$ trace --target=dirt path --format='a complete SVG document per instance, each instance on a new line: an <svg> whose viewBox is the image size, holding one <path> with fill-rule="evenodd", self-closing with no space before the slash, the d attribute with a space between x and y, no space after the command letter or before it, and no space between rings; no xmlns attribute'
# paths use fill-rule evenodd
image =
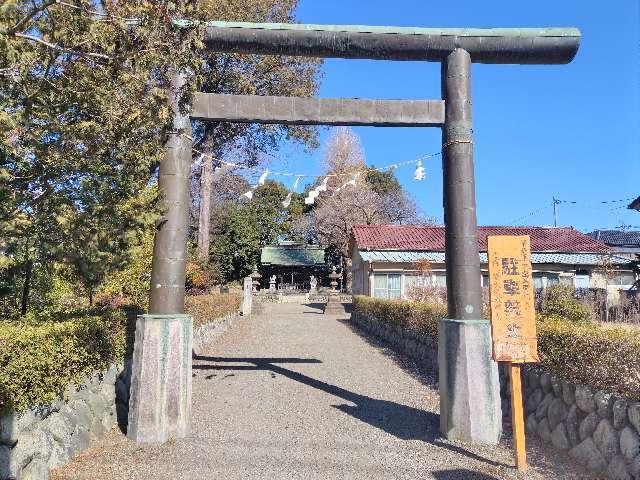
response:
<svg viewBox="0 0 640 480"><path fill-rule="evenodd" d="M512 455L507 445L492 448L457 445L438 439L438 395L429 374L364 337L345 320L326 317L310 306L281 305L271 312L240 321L194 363L193 394L193 424L191 437L159 446L136 446L116 430L58 472L56 479L317 479L501 479L505 478L560 479L592 478L556 457L546 459L535 446L530 447L531 463L535 466L524 476L517 476L512 467Z"/></svg>

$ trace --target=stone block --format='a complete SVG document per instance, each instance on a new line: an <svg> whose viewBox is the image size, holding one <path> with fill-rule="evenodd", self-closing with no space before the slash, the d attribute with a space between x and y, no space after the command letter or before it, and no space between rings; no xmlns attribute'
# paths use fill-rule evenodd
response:
<svg viewBox="0 0 640 480"><path fill-rule="evenodd" d="M553 393L549 392L545 396L536 409L536 418L539 420L546 417L548 408L555 399Z"/></svg>
<svg viewBox="0 0 640 480"><path fill-rule="evenodd" d="M581 442L588 438L592 437L598 425L601 420L596 412L592 412L584 418L580 424L579 431L579 435Z"/></svg>
<svg viewBox="0 0 640 480"><path fill-rule="evenodd" d="M497 444L501 435L502 417L497 363L492 360L492 350L490 324L488 320L455 320L443 319L439 321L438 352L440 403L440 430L444 437L451 440L492 444Z"/></svg>
<svg viewBox="0 0 640 480"><path fill-rule="evenodd" d="M534 413L531 413L526 419L525 423L526 431L530 433L536 433L537 429L537 421Z"/></svg>
<svg viewBox="0 0 640 480"><path fill-rule="evenodd" d="M539 387L540 387L540 376L538 372L534 371L530 371L527 376L528 376L528 387L529 389L534 390Z"/></svg>
<svg viewBox="0 0 640 480"><path fill-rule="evenodd" d="M37 420L35 413L30 409L20 413L12 413L4 415L0 419L0 443L9 446L14 446L20 433L32 427Z"/></svg>
<svg viewBox="0 0 640 480"><path fill-rule="evenodd" d="M547 418L549 422L549 425L552 430L556 428L557 425L564 421L567 416L568 410L563 400L558 397L553 400L549 406L547 412Z"/></svg>
<svg viewBox="0 0 640 480"><path fill-rule="evenodd" d="M190 424L192 372L192 320L189 315L141 315L137 319L133 358L127 433L128 438L138 443L161 442L176 438L183 438L189 434Z"/></svg>
<svg viewBox="0 0 640 480"><path fill-rule="evenodd" d="M551 436L552 432L549 426L548 420L544 417L538 424L536 433L543 441L547 442L551 442Z"/></svg>
<svg viewBox="0 0 640 480"><path fill-rule="evenodd" d="M525 402L524 408L525 410L525 414L534 413L540 403L544 397L544 394L540 388L536 388L528 397Z"/></svg>
<svg viewBox="0 0 640 480"><path fill-rule="evenodd" d="M635 428L638 433L640 433L640 402L634 402L629 405L627 411L628 418L630 422Z"/></svg>
<svg viewBox="0 0 640 480"><path fill-rule="evenodd" d="M114 385L116 381L118 372L117 371L117 367L115 364L111 364L109 368L104 372L103 379L103 383L109 385Z"/></svg>
<svg viewBox="0 0 640 480"><path fill-rule="evenodd" d="M43 432L51 436L54 441L65 444L69 442L73 429L66 421L65 417L59 413L50 416L42 423L40 427Z"/></svg>
<svg viewBox="0 0 640 480"><path fill-rule="evenodd" d="M544 393L547 394L551 392L552 390L551 380L551 376L550 374L545 372L540 375L540 385Z"/></svg>
<svg viewBox="0 0 640 480"><path fill-rule="evenodd" d="M628 426L621 431L619 440L621 453L629 460L633 460L636 456L640 455L640 438L638 434L634 428Z"/></svg>
<svg viewBox="0 0 640 480"><path fill-rule="evenodd" d="M600 417L605 419L612 420L612 414L613 404L615 400L612 394L607 392L601 391L597 391L594 395L594 400L596 404L596 408L598 413Z"/></svg>
<svg viewBox="0 0 640 480"><path fill-rule="evenodd" d="M10 465L10 448L4 445L0 445L0 479L4 480L4 479L9 477L10 473L9 467Z"/></svg>
<svg viewBox="0 0 640 480"><path fill-rule="evenodd" d="M580 411L575 403L569 409L565 423L567 434L572 446L577 445L581 441L579 432L580 422Z"/></svg>
<svg viewBox="0 0 640 480"><path fill-rule="evenodd" d="M629 466L630 472L636 480L640 478L640 455L639 455L632 460Z"/></svg>
<svg viewBox="0 0 640 480"><path fill-rule="evenodd" d="M607 468L606 472L609 480L633 480L629 471L626 464L625 459L620 455L616 455L610 462Z"/></svg>
<svg viewBox="0 0 640 480"><path fill-rule="evenodd" d="M608 465L607 463L591 438L587 438L578 445L569 450L569 455L581 464L587 466L592 470L599 472L604 471Z"/></svg>
<svg viewBox="0 0 640 480"><path fill-rule="evenodd" d="M623 428L627 422L627 402L623 399L619 398L614 401L612 409L613 423L614 428L619 429Z"/></svg>
<svg viewBox="0 0 640 480"><path fill-rule="evenodd" d="M47 460L39 459L34 459L22 470L20 476L20 480L49 480L51 476Z"/></svg>
<svg viewBox="0 0 640 480"><path fill-rule="evenodd" d="M553 445L557 448L561 450L568 450L572 447L569 439L565 425L563 423L559 423L551 433L551 441Z"/></svg>
<svg viewBox="0 0 640 480"><path fill-rule="evenodd" d="M609 461L620 452L618 433L607 419L602 419L598 425L593 435L594 442L605 459Z"/></svg>
<svg viewBox="0 0 640 480"><path fill-rule="evenodd" d="M581 410L586 413L591 413L596 411L596 406L592 390L588 386L580 385L575 386L575 395L576 403Z"/></svg>
<svg viewBox="0 0 640 480"><path fill-rule="evenodd" d="M562 396L565 403L569 406L575 405L575 389L574 385L569 382L562 380Z"/></svg>
<svg viewBox="0 0 640 480"><path fill-rule="evenodd" d="M553 392L555 396L561 398L562 396L562 385L561 380L555 375L550 376L550 381Z"/></svg>

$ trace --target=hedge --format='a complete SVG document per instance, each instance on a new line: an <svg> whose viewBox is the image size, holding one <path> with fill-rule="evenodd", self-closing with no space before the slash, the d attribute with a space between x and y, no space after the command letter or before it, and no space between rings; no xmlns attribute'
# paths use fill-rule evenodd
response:
<svg viewBox="0 0 640 480"><path fill-rule="evenodd" d="M586 385L598 389L620 394L628 398L636 400L640 398L640 329L634 326L613 326L597 323L575 323L559 317L551 317L540 320L537 325L538 335L538 347L542 369L574 383Z"/></svg>
<svg viewBox="0 0 640 480"><path fill-rule="evenodd" d="M238 312L240 305L240 295L232 293L224 294L218 293L214 294L191 296L186 296L185 311L193 317L193 324L194 328L211 322L217 319L230 314Z"/></svg>
<svg viewBox="0 0 640 480"><path fill-rule="evenodd" d="M540 361L539 367L543 370L556 375L572 383L586 385L596 389L618 394L636 400L640 398L640 328L633 326L613 326L584 320L583 316L578 316L580 321L572 321L577 316L572 314L569 319L557 316L541 317L537 321L538 347ZM354 312L373 318L388 325L399 326L423 335L437 337L438 321L446 316L446 306L438 304L425 304L407 301L374 299L370 297L356 296L354 300Z"/></svg>
<svg viewBox="0 0 640 480"><path fill-rule="evenodd" d="M36 322L16 322L0 321L0 412L23 410L30 406L49 404L59 399L68 385L74 383L79 383L83 377L97 370L101 371L107 368L109 364L124 357L127 346L127 321L126 314L120 310L92 315L85 315L62 321L47 320Z"/></svg>
<svg viewBox="0 0 640 480"><path fill-rule="evenodd" d="M389 300L377 299L365 296L354 296L354 312L362 314L366 316L374 318L383 323L394 326L399 326L420 335L424 335L433 337L437 337L438 327L438 323L440 319L445 317L447 313L447 309L446 305L415 302L399 300Z"/></svg>

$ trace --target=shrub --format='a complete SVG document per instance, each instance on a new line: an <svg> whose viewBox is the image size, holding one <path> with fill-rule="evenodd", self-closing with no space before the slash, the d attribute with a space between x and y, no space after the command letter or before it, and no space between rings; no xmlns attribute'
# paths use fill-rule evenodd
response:
<svg viewBox="0 0 640 480"><path fill-rule="evenodd" d="M365 296L354 296L354 312L377 319L379 321L392 326L399 326L408 330L416 334L437 337L439 319L446 317L447 311L446 305L414 302L401 300L389 300L377 299Z"/></svg>
<svg viewBox="0 0 640 480"><path fill-rule="evenodd" d="M111 362L124 358L126 346L126 315L121 311L102 312L98 315L88 315L60 321L50 319L26 320L18 322L0 322L0 402L0 411L23 410L30 406L48 404L59 399L67 385L78 382L85 376L96 370L105 370Z"/></svg>
<svg viewBox="0 0 640 480"><path fill-rule="evenodd" d="M560 317L575 322L587 322L591 320L592 314L588 306L584 304L574 297L574 289L569 285L558 284L547 288L544 292L545 296L541 314L546 317Z"/></svg>
<svg viewBox="0 0 640 480"><path fill-rule="evenodd" d="M226 315L237 312L240 306L240 296L233 293L223 294L218 293L205 295L187 296L185 300L185 311L193 317L193 324L194 328L211 322Z"/></svg>
<svg viewBox="0 0 640 480"><path fill-rule="evenodd" d="M616 392L630 398L640 398L640 329L632 327L611 326L594 323L579 324L556 317L549 317L538 322L538 347L542 368L569 381L612 392Z"/></svg>

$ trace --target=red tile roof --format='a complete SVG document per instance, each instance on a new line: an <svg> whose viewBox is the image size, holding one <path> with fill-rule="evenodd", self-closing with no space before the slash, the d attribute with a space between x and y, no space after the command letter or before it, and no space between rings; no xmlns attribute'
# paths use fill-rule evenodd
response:
<svg viewBox="0 0 640 480"><path fill-rule="evenodd" d="M353 226L353 236L355 240L355 245L361 250L432 251L443 252L445 244L445 231L443 226L397 225L369 225L359 224ZM531 248L533 252L608 252L609 248L604 244L572 228L562 227L513 227L487 226L478 228L478 250L484 252L487 248L487 236L500 235L529 235L531 240Z"/></svg>

